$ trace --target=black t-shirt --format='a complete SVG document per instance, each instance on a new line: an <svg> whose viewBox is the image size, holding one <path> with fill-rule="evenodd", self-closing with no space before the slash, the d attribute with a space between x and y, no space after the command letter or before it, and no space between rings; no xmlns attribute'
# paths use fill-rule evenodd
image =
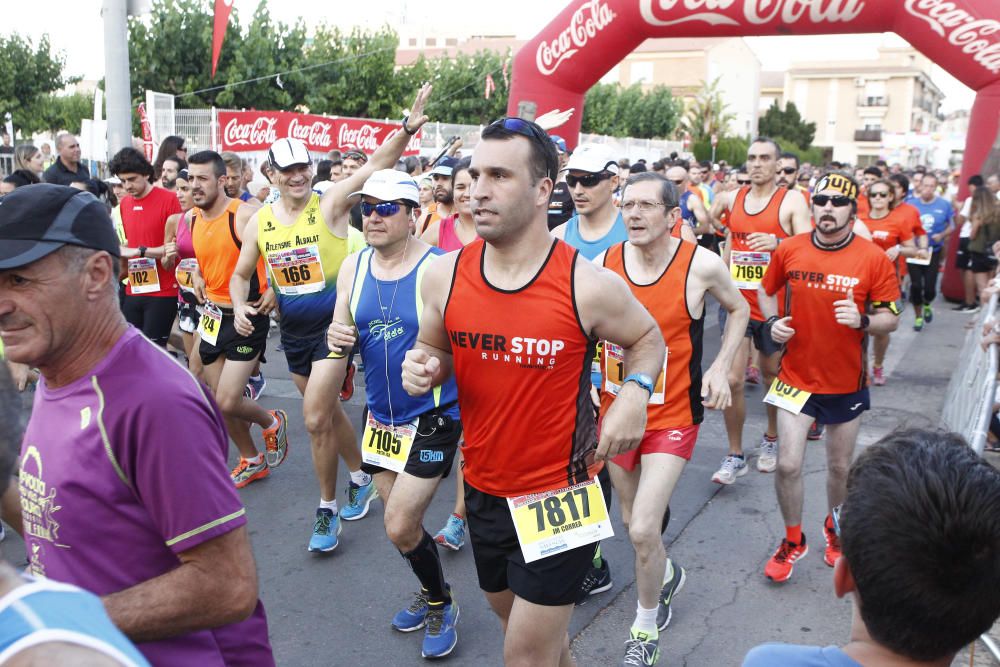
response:
<svg viewBox="0 0 1000 667"><path fill-rule="evenodd" d="M564 182L555 183L550 199L548 210L548 226L550 230L566 222L574 214L575 209L570 191L568 185Z"/></svg>

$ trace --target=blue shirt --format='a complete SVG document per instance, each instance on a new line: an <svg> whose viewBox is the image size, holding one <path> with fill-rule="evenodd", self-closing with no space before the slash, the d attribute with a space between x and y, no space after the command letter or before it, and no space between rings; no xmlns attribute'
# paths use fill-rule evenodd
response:
<svg viewBox="0 0 1000 667"><path fill-rule="evenodd" d="M928 241L932 250L937 250L941 249L942 241L933 241L932 236L943 232L952 226L954 214L952 205L946 200L940 197L935 197L931 202L926 203L918 197L910 197L905 201L918 209L923 228L928 236Z"/></svg>
<svg viewBox="0 0 1000 667"><path fill-rule="evenodd" d="M410 272L398 280L382 281L375 278L371 271L372 248L367 248L359 254L350 302L351 311L359 334L360 353L364 363L367 407L376 420L387 425L399 425L407 423L440 406L450 405L442 414L458 419L457 388L453 378L423 396L413 398L402 387L401 366L406 353L416 343L422 306L420 295L420 283L424 272L436 255L444 254L443 250L431 248Z"/></svg>
<svg viewBox="0 0 1000 667"><path fill-rule="evenodd" d="M564 241L579 251L581 255L592 261L604 251L617 244L628 240L626 228L622 217L619 212L610 230L601 238L595 241L588 241L582 238L579 229L579 215L575 214L567 221L564 236Z"/></svg>
<svg viewBox="0 0 1000 667"><path fill-rule="evenodd" d="M820 647L770 643L758 646L751 650L742 663L742 667L772 667L780 665L782 667L863 667L836 646Z"/></svg>

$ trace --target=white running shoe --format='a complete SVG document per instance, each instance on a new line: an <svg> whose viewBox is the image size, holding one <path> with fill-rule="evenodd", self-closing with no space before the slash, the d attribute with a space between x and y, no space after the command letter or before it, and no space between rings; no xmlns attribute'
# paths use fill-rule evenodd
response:
<svg viewBox="0 0 1000 667"><path fill-rule="evenodd" d="M758 471L765 473L770 473L775 471L777 463L778 443L777 439L771 440L764 435L760 443L758 459L756 465Z"/></svg>
<svg viewBox="0 0 1000 667"><path fill-rule="evenodd" d="M724 459L719 469L713 474L712 481L719 484L730 485L734 483L738 477L745 475L748 471L748 467L744 457L732 455L727 455Z"/></svg>

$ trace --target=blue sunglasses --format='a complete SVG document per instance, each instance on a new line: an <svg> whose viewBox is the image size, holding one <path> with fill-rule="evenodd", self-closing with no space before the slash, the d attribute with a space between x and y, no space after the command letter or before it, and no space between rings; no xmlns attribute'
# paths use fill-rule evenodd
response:
<svg viewBox="0 0 1000 667"><path fill-rule="evenodd" d="M361 212L364 217L369 217L373 212L377 212L380 217L388 217L394 215L399 212L401 205L395 202L381 202L377 204L371 204L367 202L361 202Z"/></svg>

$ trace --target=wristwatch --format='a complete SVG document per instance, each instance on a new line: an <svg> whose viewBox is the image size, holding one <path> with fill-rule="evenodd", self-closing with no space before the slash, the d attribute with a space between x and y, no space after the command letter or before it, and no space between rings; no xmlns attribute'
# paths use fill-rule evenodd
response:
<svg viewBox="0 0 1000 667"><path fill-rule="evenodd" d="M862 314L860 318L860 323L859 330L867 330L870 324L870 319L868 315Z"/></svg>
<svg viewBox="0 0 1000 667"><path fill-rule="evenodd" d="M145 258L146 257L147 247L145 246L138 246L139 256L143 258Z"/></svg>
<svg viewBox="0 0 1000 667"><path fill-rule="evenodd" d="M622 385L628 382L634 382L647 391L650 397L652 396L654 387L652 378L646 374L640 373L633 373L624 378Z"/></svg>
<svg viewBox="0 0 1000 667"><path fill-rule="evenodd" d="M402 127L407 134L411 136L416 134L417 130L412 130L408 127L407 122L409 118L409 115L405 115L402 120Z"/></svg>

